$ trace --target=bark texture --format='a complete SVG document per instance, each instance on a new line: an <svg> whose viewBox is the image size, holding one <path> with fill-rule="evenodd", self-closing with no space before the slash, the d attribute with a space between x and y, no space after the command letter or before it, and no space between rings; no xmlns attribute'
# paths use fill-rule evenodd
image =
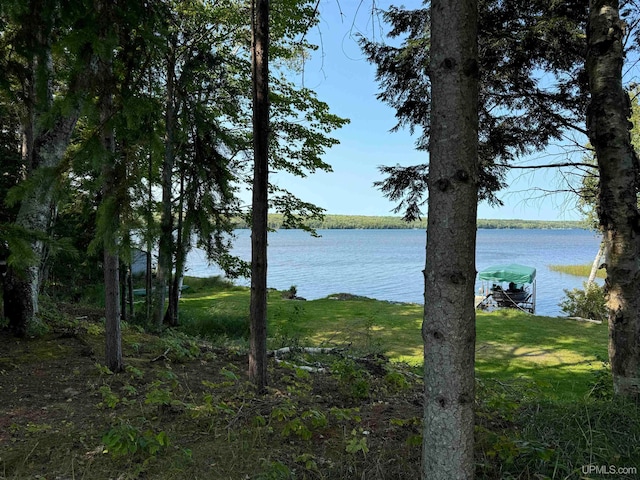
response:
<svg viewBox="0 0 640 480"><path fill-rule="evenodd" d="M606 262L609 317L609 355L616 394L640 400L640 294L640 215L637 204L640 171L637 157L631 143L629 119L631 115L630 100L622 85L623 47L624 26L619 16L619 4L617 0L591 0L589 17L587 67L591 100L587 115L589 138L596 151L600 178L599 205L599 220L608 257Z"/></svg>
<svg viewBox="0 0 640 480"><path fill-rule="evenodd" d="M103 204L108 206L106 213L108 225L105 229L103 242L104 246L103 265L103 270L105 289L105 358L106 366L114 373L124 371L121 342L121 330L119 252L120 239L118 230L120 226L120 207L118 199L114 198L118 189L118 176L117 172L118 164L116 153L115 131L110 121L114 115L113 93L115 89L115 82L112 63L112 58L106 58L101 65L100 75L102 90L100 100L100 118L102 129L102 142L104 153L102 174L103 178ZM109 14L109 8L107 4L98 3L103 14Z"/></svg>
<svg viewBox="0 0 640 480"><path fill-rule="evenodd" d="M253 0L252 23L253 38L252 51L253 93L253 119L254 171L252 201L252 228L251 241L252 247L251 276L249 376L256 386L258 392L264 392L267 382L267 351L266 347L267 329L267 223L268 201L268 148L269 126L268 76L269 0Z"/></svg>
<svg viewBox="0 0 640 480"><path fill-rule="evenodd" d="M121 329L119 304L119 259L118 254L105 249L104 254L104 263L103 267L104 271L105 291L105 333L106 345L105 356L106 366L114 373L120 372L124 370L121 342Z"/></svg>
<svg viewBox="0 0 640 480"><path fill-rule="evenodd" d="M57 93L68 96L74 100L63 109L54 109L54 65L52 53L53 32L51 22L41 16L41 4L31 0L28 4L28 24L24 25L23 35L28 39L26 43L31 56L22 86L25 97L26 110L23 121L23 156L32 185L28 188L22 200L15 224L26 231L32 233L31 245L32 255L31 262L24 262L19 266L9 267L4 284L5 314L9 321L9 327L16 336L24 336L27 332L29 325L38 311L38 299L45 246L43 239L49 229L52 219L52 186L55 168L59 165L66 151L79 116L84 97L95 73L94 57L90 49L86 48L78 60L84 64L71 78L66 91Z"/></svg>
<svg viewBox="0 0 640 480"><path fill-rule="evenodd" d="M77 120L77 114L67 118L59 118L49 130L42 127L42 118L51 107L53 100L51 79L53 75L53 66L50 31L38 18L36 4L29 2L29 9L32 13L29 17L33 29L31 43L33 56L30 60L26 78L23 86L28 97L27 108L23 127L24 135L23 156L29 177L36 178L35 186L28 190L21 202L15 225L35 234L31 240L32 262L24 262L19 266L9 266L4 283L4 292L5 314L9 321L9 328L18 338L26 335L29 325L38 311L38 299L41 267L44 251L44 242L38 236L48 231L51 219L51 205L50 170L60 162L70 138L71 132Z"/></svg>
<svg viewBox="0 0 640 480"><path fill-rule="evenodd" d="M74 110L67 116L59 118L50 129L37 133L30 156L32 160L30 176L37 178L35 187L27 192L21 203L15 224L35 234L45 234L49 229L52 218L52 195L51 172L60 162L70 141L71 135L79 116L79 110ZM24 336L32 319L38 312L38 299L41 265L44 249L44 242L35 235L31 242L33 258L31 264L23 268L10 267L7 272L4 289L5 314L9 321L9 328L18 337Z"/></svg>
<svg viewBox="0 0 640 480"><path fill-rule="evenodd" d="M432 32L430 75L432 83L430 158L428 185L429 196L425 278L425 305L422 332L424 343L425 373L425 393L423 433L423 479L472 479L474 475L474 377L475 330L474 290L478 169L477 152L478 113L477 2L470 0L435 0L431 2Z"/></svg>

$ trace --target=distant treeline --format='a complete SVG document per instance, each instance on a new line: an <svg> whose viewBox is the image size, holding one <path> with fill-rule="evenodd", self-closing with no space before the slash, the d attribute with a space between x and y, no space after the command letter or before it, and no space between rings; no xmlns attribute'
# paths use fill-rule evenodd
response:
<svg viewBox="0 0 640 480"><path fill-rule="evenodd" d="M323 220L313 220L306 223L309 227L317 230L328 229L426 229L427 223L426 218L415 222L405 222L401 217L387 216L330 215L326 215ZM588 229L587 223L582 221L544 221L520 220L478 219L478 228L483 229ZM282 227L282 214L269 214L268 221L269 228L278 229ZM238 219L237 228L249 228L246 222Z"/></svg>

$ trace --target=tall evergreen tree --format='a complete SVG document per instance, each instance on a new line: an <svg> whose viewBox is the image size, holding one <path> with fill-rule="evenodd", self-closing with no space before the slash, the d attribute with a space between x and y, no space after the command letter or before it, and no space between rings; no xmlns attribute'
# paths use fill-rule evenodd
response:
<svg viewBox="0 0 640 480"><path fill-rule="evenodd" d="M479 25L478 29L480 79L479 108L479 198L497 204L502 204L495 192L504 187L504 178L510 164L522 155L543 149L552 140L559 140L567 129L585 130L580 127L586 106L586 80L584 74L584 26L586 22L586 6L580 1L548 2L543 0L503 2L483 0L479 2ZM431 132L429 117L431 106L429 61L431 48L429 3L424 8L409 10L391 7L383 16L392 26L389 37L403 39L397 47L362 39L361 44L368 57L377 67L377 78L381 86L378 98L395 108L398 122L394 130L405 127L420 132L416 147L428 151ZM429 163L409 167L389 166L380 168L386 179L376 183L383 193L398 204L397 212L403 212L408 220L419 217L424 204Z"/></svg>
<svg viewBox="0 0 640 480"><path fill-rule="evenodd" d="M431 6L431 42L429 67L431 82L429 196L425 277L425 302L423 327L425 392L423 430L423 479L473 479L475 467L474 457L475 313L474 299L475 277L475 246L478 181L478 89L479 75L477 41L477 2L468 0L433 0Z"/></svg>
<svg viewBox="0 0 640 480"><path fill-rule="evenodd" d="M100 123L99 127L103 152L102 165L102 203L100 207L103 226L102 232L103 242L103 274L105 289L105 347L106 365L113 373L121 372L124 368L122 356L120 316L119 268L120 264L118 248L121 242L120 235L120 202L117 193L119 189L118 180L119 163L117 154L115 134L113 123L114 112L115 81L113 63L113 52L118 42L117 25L114 2L98 0L96 4L96 12L99 18L98 35L99 42L105 47L99 57L99 69L97 73L98 85L98 106Z"/></svg>

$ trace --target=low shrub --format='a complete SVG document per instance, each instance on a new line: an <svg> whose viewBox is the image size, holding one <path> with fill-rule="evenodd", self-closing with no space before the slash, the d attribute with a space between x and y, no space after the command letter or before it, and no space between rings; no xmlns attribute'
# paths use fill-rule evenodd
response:
<svg viewBox="0 0 640 480"><path fill-rule="evenodd" d="M588 285L584 283L584 290L577 289L569 290L564 290L566 297L559 305L562 311L570 316L587 318L606 322L608 313L606 306L605 292L604 288L596 284L592 284Z"/></svg>

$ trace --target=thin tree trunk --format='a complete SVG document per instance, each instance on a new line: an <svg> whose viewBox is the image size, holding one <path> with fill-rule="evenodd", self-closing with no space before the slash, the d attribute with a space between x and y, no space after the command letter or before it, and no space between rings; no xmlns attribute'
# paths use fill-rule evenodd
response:
<svg viewBox="0 0 640 480"><path fill-rule="evenodd" d="M184 182L185 184L184 172L181 168L180 177L180 186L178 210L178 216L176 228L175 263L174 273L170 289L169 304L164 322L172 326L178 326L178 316L179 302L183 280L186 257L190 244L190 233L184 221Z"/></svg>
<svg viewBox="0 0 640 480"><path fill-rule="evenodd" d="M114 216L109 219L110 225L105 232L103 266L104 270L105 298L105 327L106 347L105 354L107 367L114 373L122 371L124 367L122 355L121 340L120 283L118 244L119 245L117 229L119 225L119 206L115 205L115 211L107 213ZM111 116L112 100L111 95L107 93L107 98L103 99L102 111L102 120L104 128L103 144L105 151L105 163L103 167L104 188L103 201L110 202L110 197L116 189L115 141L113 129L108 125Z"/></svg>
<svg viewBox="0 0 640 480"><path fill-rule="evenodd" d="M105 329L106 347L105 356L106 366L114 373L121 372L124 368L121 343L121 329L119 305L119 261L118 254L110 251L105 247L103 262L105 289Z"/></svg>
<svg viewBox="0 0 640 480"><path fill-rule="evenodd" d="M624 22L619 17L619 0L591 0L588 33L587 69L591 99L587 115L589 138L596 151L600 179L599 202L599 218L607 254L607 304L609 311L609 354L615 393L636 400L640 399L640 294L640 214L637 203L640 173L639 161L632 145L629 132L631 109L629 97L622 84Z"/></svg>
<svg viewBox="0 0 640 480"><path fill-rule="evenodd" d="M267 350L266 346L267 330L267 224L268 202L268 148L269 126L268 76L269 16L269 0L252 0L252 27L253 117L254 171L252 205L252 229L251 238L252 252L251 275L249 375L256 386L258 392L263 393L267 385Z"/></svg>
<svg viewBox="0 0 640 480"><path fill-rule="evenodd" d="M127 308L127 273L126 266L122 261L119 270L119 283L120 295L119 299L120 303L120 319L125 322L128 321L127 316L128 311Z"/></svg>
<svg viewBox="0 0 640 480"><path fill-rule="evenodd" d="M478 68L477 55L477 2L466 0L433 0L431 4L431 53L430 74L432 85L430 160L428 184L429 195L425 279L425 302L423 327L425 392L423 429L422 478L439 480L472 479L474 475L474 393L475 315L474 302L477 195Z"/></svg>
<svg viewBox="0 0 640 480"><path fill-rule="evenodd" d="M156 328L161 328L165 315L165 307L167 294L171 281L173 249L173 214L172 203L173 171L175 160L174 155L175 97L175 45L172 44L169 62L167 68L167 82L165 122L165 151L162 169L162 208L158 257L154 295L155 311L154 315Z"/></svg>
<svg viewBox="0 0 640 480"><path fill-rule="evenodd" d="M596 275L601 263L601 260L604 253L605 245L603 240L600 245L599 249L594 260L587 283L587 289L595 282Z"/></svg>
<svg viewBox="0 0 640 480"><path fill-rule="evenodd" d="M127 295L129 311L129 319L133 318L134 312L133 288L133 277L132 268L130 264L127 270Z"/></svg>

